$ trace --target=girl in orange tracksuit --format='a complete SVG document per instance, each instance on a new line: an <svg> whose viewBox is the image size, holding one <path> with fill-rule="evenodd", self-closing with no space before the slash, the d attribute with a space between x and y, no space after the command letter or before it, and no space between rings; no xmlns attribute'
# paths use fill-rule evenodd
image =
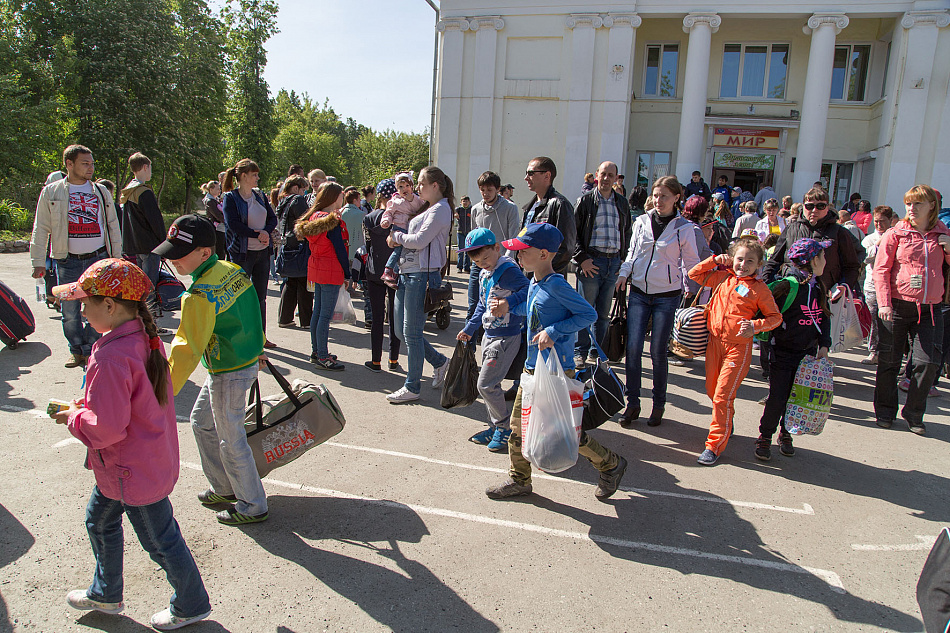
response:
<svg viewBox="0 0 950 633"><path fill-rule="evenodd" d="M714 288L707 310L709 338L706 353L706 388L713 405L712 419L704 450L697 460L702 465L713 465L726 447L733 430L734 404L737 389L748 372L753 346L752 336L756 333L772 330L782 323L782 316L767 285L755 277L764 260L764 250L756 238L741 238L734 243L729 254L711 257L692 268L688 274L693 281ZM753 318L760 311L763 318Z"/></svg>

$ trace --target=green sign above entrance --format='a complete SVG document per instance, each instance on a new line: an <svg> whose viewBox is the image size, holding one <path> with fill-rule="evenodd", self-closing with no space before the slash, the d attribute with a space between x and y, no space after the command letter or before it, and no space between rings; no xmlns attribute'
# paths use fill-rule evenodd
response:
<svg viewBox="0 0 950 633"><path fill-rule="evenodd" d="M723 168L757 170L774 170L775 166L775 156L770 154L743 154L723 152L714 152L714 167Z"/></svg>

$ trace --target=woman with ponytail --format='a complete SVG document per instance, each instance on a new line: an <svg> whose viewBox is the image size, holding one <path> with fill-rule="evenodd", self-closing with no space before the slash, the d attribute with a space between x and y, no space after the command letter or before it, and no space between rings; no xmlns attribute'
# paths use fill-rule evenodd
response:
<svg viewBox="0 0 950 633"><path fill-rule="evenodd" d="M246 158L237 162L235 166L227 171L225 175L223 208L226 227L227 250L231 261L239 265L251 278L259 299L263 327L266 333L266 294L272 253L270 234L277 226L277 218L267 198L257 187L260 176L258 164ZM265 339L264 348L272 348L277 346Z"/></svg>
<svg viewBox="0 0 950 633"><path fill-rule="evenodd" d="M209 598L196 565L175 520L168 497L177 481L179 470L178 436L169 365L155 324L144 300L153 287L142 269L124 260L109 258L95 263L75 282L52 289L61 300L82 300L82 314L101 336L93 346L88 361L85 394L53 417L88 448L87 462L97 481L86 509L85 521L96 562L90 587L68 592L67 603L75 609L116 614L124 608L122 590L123 549L122 514L127 515L143 548L163 568L174 591L169 606L152 616L150 624L158 630L176 629L207 617L211 611Z"/></svg>

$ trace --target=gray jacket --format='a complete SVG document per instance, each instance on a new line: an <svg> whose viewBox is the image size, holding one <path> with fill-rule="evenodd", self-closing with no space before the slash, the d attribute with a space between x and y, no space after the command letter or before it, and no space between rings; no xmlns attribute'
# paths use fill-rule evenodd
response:
<svg viewBox="0 0 950 633"><path fill-rule="evenodd" d="M474 205L472 209L472 228L488 228L495 236L497 243L516 237L521 230L521 219L518 207L513 203L498 194L494 207L488 207L483 200ZM515 260L514 254L509 251L507 255Z"/></svg>

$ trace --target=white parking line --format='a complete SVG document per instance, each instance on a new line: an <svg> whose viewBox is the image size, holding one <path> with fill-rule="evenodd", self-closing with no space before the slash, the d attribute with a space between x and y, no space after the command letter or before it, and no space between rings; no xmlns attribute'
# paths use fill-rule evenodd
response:
<svg viewBox="0 0 950 633"><path fill-rule="evenodd" d="M703 551L628 540L605 536L564 530L444 509L363 496L268 478L263 478L265 484L331 497L350 499L395 508L408 508L419 514L443 517L513 529L567 539L583 541L631 549L636 549L659 553L677 555L768 569L779 572L812 575L829 585L832 590L839 593L846 593L840 577L832 571L749 557L716 554ZM201 465L182 461L182 467L201 472Z"/></svg>
<svg viewBox="0 0 950 633"><path fill-rule="evenodd" d="M868 544L851 544L852 549L859 551L907 551L930 550L936 541L936 537L930 536L914 535L919 542L912 544L882 545Z"/></svg>

